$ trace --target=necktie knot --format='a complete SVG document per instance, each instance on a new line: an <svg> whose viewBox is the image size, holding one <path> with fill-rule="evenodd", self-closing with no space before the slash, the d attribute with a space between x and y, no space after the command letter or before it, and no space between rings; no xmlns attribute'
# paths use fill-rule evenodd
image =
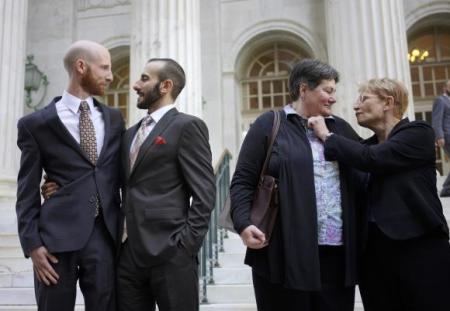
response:
<svg viewBox="0 0 450 311"><path fill-rule="evenodd" d="M90 109L88 103L85 101L81 101L79 108L79 111L83 112L87 112L91 110Z"/></svg>
<svg viewBox="0 0 450 311"><path fill-rule="evenodd" d="M149 126L152 122L153 120L151 116L149 115L147 115L142 119L141 126Z"/></svg>

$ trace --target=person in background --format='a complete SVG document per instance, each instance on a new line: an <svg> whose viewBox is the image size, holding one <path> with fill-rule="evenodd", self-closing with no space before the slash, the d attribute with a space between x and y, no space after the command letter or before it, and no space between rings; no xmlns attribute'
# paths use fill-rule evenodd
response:
<svg viewBox="0 0 450 311"><path fill-rule="evenodd" d="M408 105L408 95L405 86L397 80L385 78L370 80L359 87L360 95L354 107L358 125L371 129L376 134L361 143L350 140L326 125L325 120L321 117L309 118L309 124L319 139L324 142L326 159L330 161L338 161L368 173L367 194L367 235L363 260L360 287L365 311L395 310L404 311L421 311L425 310L442 311L450 311L450 255L449 232L436 187L435 140L433 128L424 121L411 121L403 117Z"/></svg>
<svg viewBox="0 0 450 311"><path fill-rule="evenodd" d="M320 115L326 118L328 126L350 140L359 140L358 136L347 122L338 117L332 115L331 107L336 101L336 84L339 79L338 71L319 60L305 59L295 65L289 78L289 89L292 101L281 110L281 125L272 150L267 173L278 180L280 206L271 241L266 241L265 234L250 222L250 207L265 157L274 117L274 112L263 113L251 126L240 151L230 190L232 218L236 229L247 248L245 263L252 267L253 282L258 310L351 311L354 307L354 292L357 279L358 235L358 222L360 209L357 200L361 174L342 161L325 161L322 142L307 126L307 119L312 116Z"/></svg>
<svg viewBox="0 0 450 311"><path fill-rule="evenodd" d="M435 132L436 138L436 144L441 148L442 148L447 156L450 156L450 79L444 84L444 91L442 95L437 97L433 103L432 114L432 125ZM450 197L450 172L443 184L440 194L441 197Z"/></svg>

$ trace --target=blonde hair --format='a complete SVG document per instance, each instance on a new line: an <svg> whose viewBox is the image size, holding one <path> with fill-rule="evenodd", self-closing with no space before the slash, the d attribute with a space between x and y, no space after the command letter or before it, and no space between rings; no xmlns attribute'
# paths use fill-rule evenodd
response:
<svg viewBox="0 0 450 311"><path fill-rule="evenodd" d="M408 106L408 92L404 84L398 80L387 78L382 78L380 79L372 79L365 83L361 84L359 88L359 92L369 92L378 96L379 98L384 99L389 96L393 97L394 101L394 115L398 118L402 118Z"/></svg>

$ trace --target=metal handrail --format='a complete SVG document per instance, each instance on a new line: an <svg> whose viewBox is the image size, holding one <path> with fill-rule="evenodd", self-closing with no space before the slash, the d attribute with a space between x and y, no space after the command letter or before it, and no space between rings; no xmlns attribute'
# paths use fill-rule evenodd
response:
<svg viewBox="0 0 450 311"><path fill-rule="evenodd" d="M216 188L216 192L215 207L211 215L209 230L205 237L199 256L200 260L199 265L200 299L201 304L208 303L207 290L207 285L214 284L214 267L220 267L219 260L219 252L224 252L223 240L226 236L226 230L224 230L218 226L218 219L220 212L223 208L229 192L230 176L230 166L231 154L228 150L224 150L221 155L214 169Z"/></svg>

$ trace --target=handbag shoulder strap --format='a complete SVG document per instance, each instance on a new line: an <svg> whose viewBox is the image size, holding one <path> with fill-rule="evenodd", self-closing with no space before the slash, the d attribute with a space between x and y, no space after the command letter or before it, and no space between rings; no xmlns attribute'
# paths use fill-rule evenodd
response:
<svg viewBox="0 0 450 311"><path fill-rule="evenodd" d="M273 145L279 130L280 124L280 113L276 111L274 111L274 119L272 128L271 135L269 138L269 144L266 153L265 159L260 175L260 181L261 181L266 172L267 167L270 157Z"/></svg>

